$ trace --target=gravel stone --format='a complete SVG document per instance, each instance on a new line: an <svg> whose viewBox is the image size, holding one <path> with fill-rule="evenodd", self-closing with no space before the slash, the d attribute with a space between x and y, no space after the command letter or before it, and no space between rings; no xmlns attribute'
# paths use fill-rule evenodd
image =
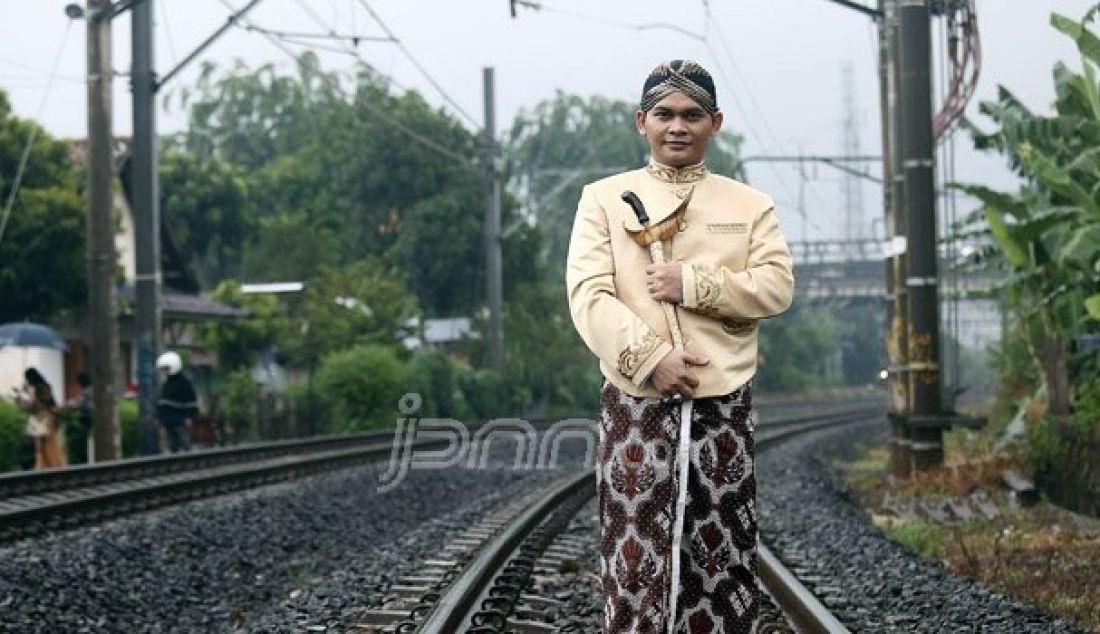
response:
<svg viewBox="0 0 1100 634"><path fill-rule="evenodd" d="M885 418L792 440L757 457L760 527L765 540L790 568L796 561L801 575L811 574L824 580L817 585L843 589L844 604L836 614L853 632L926 632L1038 633L1082 631L1038 608L1014 601L950 572L890 540L870 524L864 512L846 499L843 478L829 466L835 458L851 459L860 445L886 442Z"/></svg>

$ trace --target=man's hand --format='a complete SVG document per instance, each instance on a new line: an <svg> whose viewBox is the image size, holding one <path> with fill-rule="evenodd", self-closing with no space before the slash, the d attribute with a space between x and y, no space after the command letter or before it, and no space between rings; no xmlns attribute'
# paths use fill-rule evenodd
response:
<svg viewBox="0 0 1100 634"><path fill-rule="evenodd" d="M657 390L665 396L681 395L685 398L692 398L699 381L691 370L692 367L708 365L709 360L699 355L694 355L678 349L672 349L657 365L650 377L650 381Z"/></svg>
<svg viewBox="0 0 1100 634"><path fill-rule="evenodd" d="M677 262L662 264L651 264L645 268L648 293L652 298L658 301L666 301L678 305L683 299L681 264Z"/></svg>

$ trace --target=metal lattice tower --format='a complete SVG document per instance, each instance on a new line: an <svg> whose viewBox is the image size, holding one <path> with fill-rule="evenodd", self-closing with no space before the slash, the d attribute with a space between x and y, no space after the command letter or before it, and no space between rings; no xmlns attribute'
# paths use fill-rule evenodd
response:
<svg viewBox="0 0 1100 634"><path fill-rule="evenodd" d="M844 114L842 122L842 154L849 156L860 156L859 117L856 101L853 64L849 61L842 64L842 110ZM864 215L862 181L857 175L847 174L841 180L844 224L844 238L848 240L859 240L864 238Z"/></svg>

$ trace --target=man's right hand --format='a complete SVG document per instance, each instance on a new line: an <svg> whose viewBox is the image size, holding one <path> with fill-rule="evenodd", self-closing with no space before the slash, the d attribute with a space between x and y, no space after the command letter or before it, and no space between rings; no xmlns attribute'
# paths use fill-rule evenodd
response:
<svg viewBox="0 0 1100 634"><path fill-rule="evenodd" d="M672 349L657 365L650 377L650 381L657 390L666 397L679 394L686 398L692 398L699 381L691 370L692 367L708 365L709 360L702 356L694 355L678 349Z"/></svg>

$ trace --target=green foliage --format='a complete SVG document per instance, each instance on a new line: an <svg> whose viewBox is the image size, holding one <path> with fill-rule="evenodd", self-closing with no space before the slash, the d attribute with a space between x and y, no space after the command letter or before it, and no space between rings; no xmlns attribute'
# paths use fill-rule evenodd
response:
<svg viewBox="0 0 1100 634"><path fill-rule="evenodd" d="M1097 411L1093 410L1092 416L1079 415L1067 418L1047 416L1032 422L1027 429L1027 459L1035 474L1037 485L1055 502L1078 512L1100 516L1100 425L1097 418Z"/></svg>
<svg viewBox="0 0 1100 634"><path fill-rule="evenodd" d="M754 384L759 390L767 392L795 391L825 387L838 377L830 377L829 359L838 352L836 343L838 326L830 312L820 308L804 308L796 306L780 319L766 321L760 329L759 353L761 357L759 370Z"/></svg>
<svg viewBox="0 0 1100 634"><path fill-rule="evenodd" d="M1050 23L1075 41L1082 56L1080 74L1059 63L1054 70L1056 99L1054 115L1040 117L1028 111L1014 95L1002 86L996 102L982 103L981 111L996 123L999 129L987 134L971 126L978 149L993 149L1007 156L1024 183L1016 193L997 192L976 184L960 187L980 200L987 233L997 247L1002 258L992 264L1007 270L1006 296L1017 317L1035 373L1046 387L1053 413L1067 413L1068 342L1095 328L1100 305L1094 298L1100 295L1100 116L1100 88L1096 82L1097 37L1090 28L1095 9L1079 22L1053 13Z"/></svg>
<svg viewBox="0 0 1100 634"><path fill-rule="evenodd" d="M226 277L234 277L240 272L242 247L254 234L254 219L249 204L249 182L243 170L219 156L203 157L169 145L160 154L160 176L163 219L184 256L196 267L203 286L209 287Z"/></svg>
<svg viewBox="0 0 1100 634"><path fill-rule="evenodd" d="M33 130L37 130L22 181L0 244L0 322L28 319L46 321L55 319L58 313L76 308L84 303L86 292L85 230L84 203L78 191L78 176L70 162L68 144L53 139L34 123L13 116L9 100L4 92L0 91L0 213L7 201L24 147Z"/></svg>
<svg viewBox="0 0 1100 634"><path fill-rule="evenodd" d="M282 341L292 361L302 366L313 367L326 354L364 344L392 345L406 334L408 320L419 313L416 298L406 291L399 271L374 260L365 260L340 268L323 268L317 277L308 282L298 317L300 327L286 332Z"/></svg>
<svg viewBox="0 0 1100 634"><path fill-rule="evenodd" d="M235 370L227 376L218 399L218 412L229 435L233 442L255 441L261 439L257 427L257 406L260 395L260 389L253 379L250 369L243 367Z"/></svg>
<svg viewBox="0 0 1100 634"><path fill-rule="evenodd" d="M463 396L458 390L457 378L459 371L458 365L440 350L418 351L410 360L408 368L410 392L419 393L422 397L422 404L419 412L421 416L429 417L454 418L461 415L460 409L464 407Z"/></svg>
<svg viewBox="0 0 1100 634"><path fill-rule="evenodd" d="M516 290L515 299L506 305L504 318L507 354L508 374L518 379L529 390L534 414L590 415L598 410L599 391L602 380L597 361L579 338L572 324L565 295L560 288L546 284L526 284Z"/></svg>
<svg viewBox="0 0 1100 634"><path fill-rule="evenodd" d="M502 417L512 417L527 410L530 403L530 393L520 378L510 373L502 374L490 369L476 369L464 368L458 377L465 403L468 408L468 416L477 420L486 420Z"/></svg>
<svg viewBox="0 0 1100 634"><path fill-rule="evenodd" d="M316 378L317 387L334 414L335 431L359 431L372 428L392 427L398 414L398 401L409 389L408 370L392 348L375 344L362 344L345 350L333 352L325 357Z"/></svg>
<svg viewBox="0 0 1100 634"><path fill-rule="evenodd" d="M269 295L250 295L243 292L234 280L222 280L210 297L215 301L228 305L246 309L249 314L246 318L225 322L206 322L198 326L198 338L207 346L217 353L219 367L226 371L251 366L262 351L276 342L285 321L275 298Z"/></svg>
<svg viewBox="0 0 1100 634"><path fill-rule="evenodd" d="M26 444L25 428L27 415L23 410L10 401L0 398L0 473L21 469L25 458L24 453L27 449Z"/></svg>
<svg viewBox="0 0 1100 634"><path fill-rule="evenodd" d="M942 529L934 524L918 519L913 519L901 522L887 532L890 537L914 551L928 558L936 558L944 539L944 535Z"/></svg>
<svg viewBox="0 0 1100 634"><path fill-rule="evenodd" d="M182 93L181 103L190 108L191 124L180 143L197 161L222 160L234 166L231 170L217 168L208 176L210 198L235 200L241 191L247 192L251 210L242 217L257 226L242 255L246 278L259 281L303 280L370 258L404 269L421 304L434 315L469 315L480 302L479 285L484 206L480 172L473 163L444 156L409 138L406 128L459 155L475 156L479 139L456 120L430 106L415 92L392 94L385 83L363 68L354 78L323 72L312 54L304 54L295 74L284 74L269 65L253 71L239 64L225 74L208 65L196 87ZM230 187L241 173L247 175L241 188ZM237 261L230 253L224 259L227 265Z"/></svg>
<svg viewBox="0 0 1100 634"><path fill-rule="evenodd" d="M476 283L480 275L466 263L480 263L483 252L483 225L479 192L472 190L454 192L443 192L412 205L401 222L397 240L393 246L393 257L409 281L410 288L423 302L427 313L437 317L462 316L470 307L478 305L483 299L484 287ZM440 240L440 235L446 235L446 240Z"/></svg>

